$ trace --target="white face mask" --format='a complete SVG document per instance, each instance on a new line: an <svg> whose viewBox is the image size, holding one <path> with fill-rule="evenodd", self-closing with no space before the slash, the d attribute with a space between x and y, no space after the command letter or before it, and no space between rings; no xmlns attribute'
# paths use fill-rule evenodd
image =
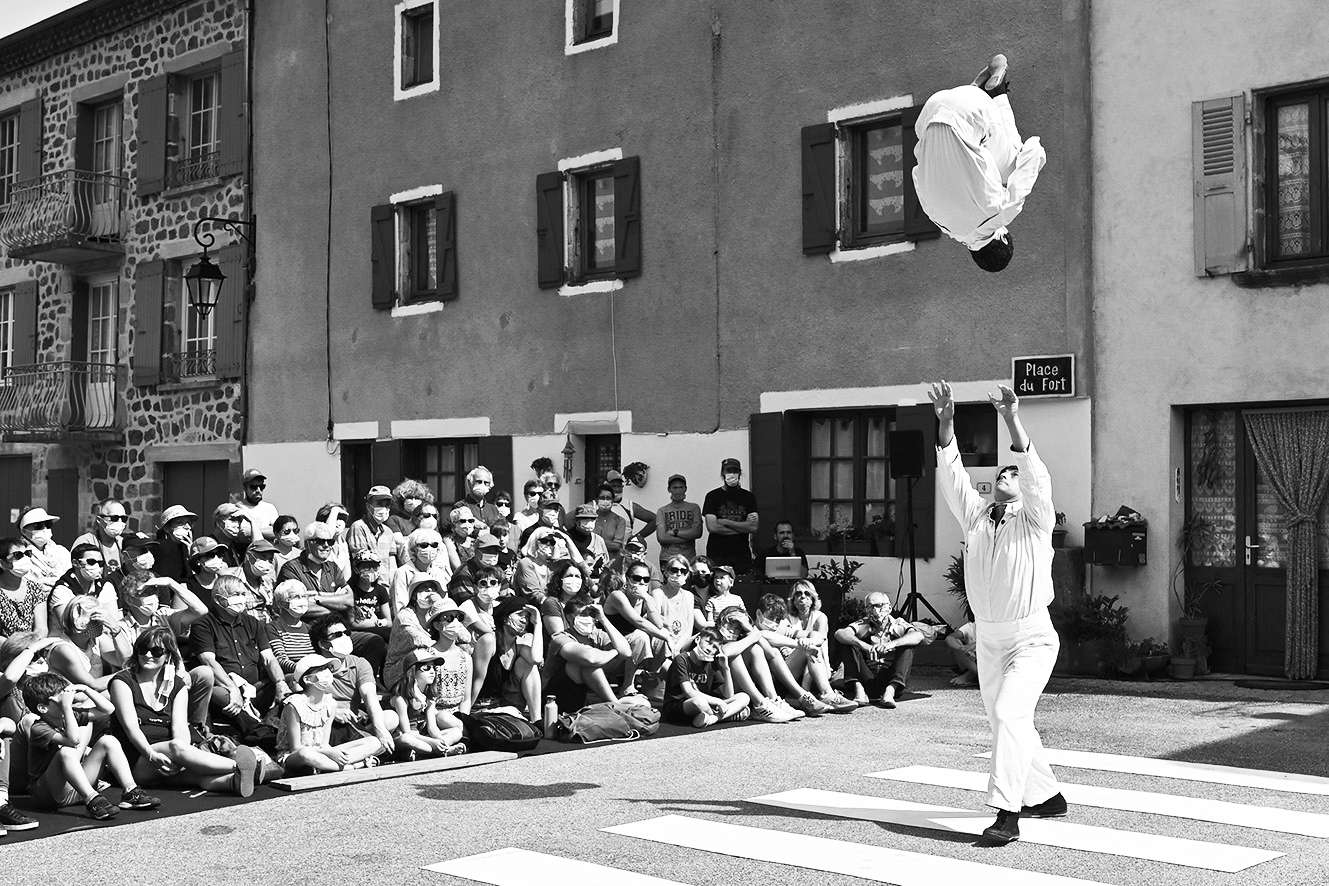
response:
<svg viewBox="0 0 1329 886"><path fill-rule="evenodd" d="M451 620L440 631L440 635L449 638L455 643L465 643L470 641L470 633L460 621L455 620Z"/></svg>
<svg viewBox="0 0 1329 886"><path fill-rule="evenodd" d="M174 526L170 530L170 535L177 540L188 544L192 543L193 538L191 525L186 523Z"/></svg>
<svg viewBox="0 0 1329 886"><path fill-rule="evenodd" d="M108 537L116 538L123 534L127 524L125 520L113 521L102 520L102 530Z"/></svg>
<svg viewBox="0 0 1329 886"><path fill-rule="evenodd" d="M333 639L330 644L330 649L336 654L340 656L345 656L351 654L353 647L351 639L346 636L338 636Z"/></svg>
<svg viewBox="0 0 1329 886"><path fill-rule="evenodd" d="M480 563L485 566L496 566L498 562L499 556L498 554L492 554L480 553Z"/></svg>
<svg viewBox="0 0 1329 886"><path fill-rule="evenodd" d="M303 597L290 599L287 604L288 611L293 615L298 617L307 613L309 606L309 601Z"/></svg>
<svg viewBox="0 0 1329 886"><path fill-rule="evenodd" d="M577 616L573 622L574 630L578 633L584 635L589 635L595 630L595 622L593 618L588 616Z"/></svg>
<svg viewBox="0 0 1329 886"><path fill-rule="evenodd" d="M138 608L140 612L147 614L153 613L158 609L160 604L158 595L154 594L146 594L138 597Z"/></svg>
<svg viewBox="0 0 1329 886"><path fill-rule="evenodd" d="M44 548L51 540L53 536L51 528L43 528L31 531L28 535L31 541L34 545L40 548Z"/></svg>
<svg viewBox="0 0 1329 886"><path fill-rule="evenodd" d="M138 571L145 572L151 571L155 565L155 556L149 551L144 551L137 556L134 560L134 566Z"/></svg>
<svg viewBox="0 0 1329 886"><path fill-rule="evenodd" d="M575 593L581 590L584 584L580 575L574 576L568 576L562 577L561 586L565 593Z"/></svg>
<svg viewBox="0 0 1329 886"><path fill-rule="evenodd" d="M387 520L390 512L389 508L385 506L376 506L371 509L371 513L375 521L381 523Z"/></svg>
<svg viewBox="0 0 1329 886"><path fill-rule="evenodd" d="M306 676L305 682L324 691L328 691L332 688L333 678L329 668L322 668L312 674Z"/></svg>
<svg viewBox="0 0 1329 886"><path fill-rule="evenodd" d="M420 518L418 525L419 528L423 528L437 530L438 526L438 518L430 516Z"/></svg>
<svg viewBox="0 0 1329 886"><path fill-rule="evenodd" d="M515 612L510 615L506 621L506 625L512 632L517 634L524 633L528 630L528 620L525 612Z"/></svg>
<svg viewBox="0 0 1329 886"><path fill-rule="evenodd" d="M261 576L267 576L273 572L274 566L272 562L262 558L255 558L251 560L251 571L255 574Z"/></svg>
<svg viewBox="0 0 1329 886"><path fill-rule="evenodd" d="M245 612L248 608L249 601L247 596L241 595L237 595L231 597L226 600L226 610L233 614L239 614Z"/></svg>
<svg viewBox="0 0 1329 886"><path fill-rule="evenodd" d="M508 505L498 505L497 509L500 514L505 517L509 516L511 512L511 507Z"/></svg>

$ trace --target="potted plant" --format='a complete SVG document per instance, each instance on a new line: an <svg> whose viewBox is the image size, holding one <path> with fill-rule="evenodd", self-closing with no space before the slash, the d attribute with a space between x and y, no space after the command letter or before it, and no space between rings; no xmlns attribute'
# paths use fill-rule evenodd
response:
<svg viewBox="0 0 1329 886"><path fill-rule="evenodd" d="M953 555L943 577L947 592L959 602L962 608L966 621L974 621L974 616L967 597L965 581L964 561L962 555Z"/></svg>
<svg viewBox="0 0 1329 886"><path fill-rule="evenodd" d="M1100 676L1107 674L1112 666L1121 661L1126 638L1125 625L1130 609L1120 603L1117 596L1098 595L1093 597L1080 597L1069 603L1054 603L1050 609L1052 619L1060 637L1061 645L1058 662L1059 669L1076 673Z"/></svg>
<svg viewBox="0 0 1329 886"><path fill-rule="evenodd" d="M1180 615L1177 621L1177 647L1183 660L1194 659L1193 672L1201 675L1208 673L1207 658L1210 649L1207 638L1207 619L1205 601L1212 596L1220 596L1225 587L1225 581L1217 578L1202 578L1188 574L1186 568L1194 552L1212 541L1215 531L1212 522L1202 516L1193 515L1184 521L1178 534L1177 543L1180 557L1171 577L1171 590L1178 604Z"/></svg>
<svg viewBox="0 0 1329 886"><path fill-rule="evenodd" d="M1118 665L1118 669L1124 676L1151 678L1159 675L1166 669L1170 656L1167 646L1160 643L1154 638L1150 637L1138 642L1126 645L1123 649L1122 659Z"/></svg>
<svg viewBox="0 0 1329 886"><path fill-rule="evenodd" d="M1066 545L1066 539L1069 531L1065 528L1066 520L1066 514L1063 512L1056 512L1055 517L1055 524L1052 534L1052 544L1053 548L1064 548Z"/></svg>

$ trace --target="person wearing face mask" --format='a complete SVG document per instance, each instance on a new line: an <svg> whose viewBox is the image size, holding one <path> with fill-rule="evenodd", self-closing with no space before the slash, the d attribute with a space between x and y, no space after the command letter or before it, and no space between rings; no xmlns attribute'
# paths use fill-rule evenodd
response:
<svg viewBox="0 0 1329 886"><path fill-rule="evenodd" d="M414 518L416 511L425 506L429 506L435 513L437 520L437 509L433 492L424 484L417 480L406 478L391 490L392 500L391 512L386 522L396 533L404 538L419 527Z"/></svg>
<svg viewBox="0 0 1329 886"><path fill-rule="evenodd" d="M254 542L264 538L270 542L274 540L274 525L279 513L275 505L265 499L267 476L257 469L249 468L244 471L242 478L242 491L235 499L234 503L248 519Z"/></svg>
<svg viewBox="0 0 1329 886"><path fill-rule="evenodd" d="M611 559L609 566L610 570L621 574L626 574L627 569L635 564L642 564L650 573L650 589L654 591L662 587L664 580L661 569L647 558L647 543L638 537L630 537L626 542L622 553L619 557Z"/></svg>
<svg viewBox="0 0 1329 886"><path fill-rule="evenodd" d="M541 723L543 714L543 694L541 672L544 661L542 630L540 626L539 611L535 606L519 598L508 596L494 606L494 619L496 626L496 657L499 691L503 703L519 707L524 704L528 719L533 723Z"/></svg>
<svg viewBox="0 0 1329 886"><path fill-rule="evenodd" d="M435 641L428 629L430 614L441 606L453 610L457 609L456 604L445 596L443 585L436 579L426 574L419 574L412 580L405 603L398 611L388 640L386 657L382 670L383 682L389 686L396 685L401 678L405 658L414 649L431 647ZM470 684L468 676L466 691L469 699Z"/></svg>
<svg viewBox="0 0 1329 886"><path fill-rule="evenodd" d="M49 514L43 507L28 507L22 511L19 519L20 533L29 544L31 561L28 577L49 592L57 580L68 571L73 562L69 550L53 540L53 526L60 518Z"/></svg>
<svg viewBox="0 0 1329 886"><path fill-rule="evenodd" d="M350 555L347 539L351 519L349 511L344 505L330 502L320 507L315 516L315 522L329 524L334 528L336 540L329 558L340 568L340 581L343 585L349 581L351 572L350 565Z"/></svg>
<svg viewBox="0 0 1329 886"><path fill-rule="evenodd" d="M364 516L350 525L347 537L347 544L352 557L361 550L372 550L379 558L379 580L390 587L395 569L393 556L396 546L396 534L387 521L391 513L392 495L387 486L373 486L366 495Z"/></svg>
<svg viewBox="0 0 1329 886"><path fill-rule="evenodd" d="M494 487L492 472L484 466L477 466L468 472L465 478L468 492L466 496L454 503L454 507L466 507L474 518L486 528L490 527L502 516L489 497Z"/></svg>
<svg viewBox="0 0 1329 886"><path fill-rule="evenodd" d="M66 620L66 612L71 601L81 597L91 597L98 605L102 616L108 621L118 621L120 617L117 592L114 584L105 578L106 562L100 545L86 542L75 546L71 554L73 566L55 583L48 601L48 626L53 634L59 634L59 630Z"/></svg>
<svg viewBox="0 0 1329 886"><path fill-rule="evenodd" d="M156 553L155 571L159 575L169 577L182 583L188 581L191 574L188 567L189 553L194 540L193 525L198 516L181 505L171 505L162 512L157 533L157 540L161 543Z"/></svg>
<svg viewBox="0 0 1329 886"><path fill-rule="evenodd" d="M585 571L585 563L576 548L562 531L543 526L534 531L523 549L523 557L517 561L513 582L514 592L539 604L544 598L551 579L551 567L560 561L569 560ZM560 556L560 545L564 552Z"/></svg>
<svg viewBox="0 0 1329 886"><path fill-rule="evenodd" d="M444 662L444 655L434 648L420 648L412 651L407 661L403 677L392 689L389 700L390 706L397 715L399 724L395 738L398 755L413 761L417 756L452 755L466 752L468 746L461 741L463 729L453 713L455 702L449 711L442 697L439 674ZM453 727L450 721L456 721L459 726Z"/></svg>
<svg viewBox="0 0 1329 886"><path fill-rule="evenodd" d="M695 632L706 626L706 622L702 612L695 604L695 599L687 589L687 583L690 572L688 558L680 553L670 557L665 563L665 581L663 586L654 590L653 595L664 627L674 636L674 649L684 649ZM630 570L641 570L645 563L630 565Z"/></svg>
<svg viewBox="0 0 1329 886"><path fill-rule="evenodd" d="M448 531L444 538L443 552L450 568L455 573L475 555L475 541L484 525L475 517L470 509L463 505L456 505L448 515Z"/></svg>
<svg viewBox="0 0 1329 886"><path fill-rule="evenodd" d="M47 653L60 641L55 638L40 638L31 632L16 632L0 643L0 829L18 831L34 829L40 824L10 804L9 792L11 788L18 793L25 793L29 790L26 760L20 761L14 750L13 737L16 725L29 713L17 684L24 678L47 672Z"/></svg>
<svg viewBox="0 0 1329 886"><path fill-rule="evenodd" d="M512 533L514 550L519 549L525 531L540 522L540 505L544 495L544 488L538 479L527 480L523 487L523 505L510 519L513 529Z"/></svg>
<svg viewBox="0 0 1329 886"><path fill-rule="evenodd" d="M573 513L573 523L568 535L575 548L587 564L592 577L597 577L609 560L609 554L605 541L594 530L599 513L596 506L588 503L579 506Z"/></svg>
<svg viewBox="0 0 1329 886"><path fill-rule="evenodd" d="M537 519L521 531L519 538L519 550L525 550L530 538L538 528L545 527L563 531L566 521L566 515L562 505L556 497L552 495L547 490L538 505ZM568 555L561 551L558 555L561 559Z"/></svg>
<svg viewBox="0 0 1329 886"><path fill-rule="evenodd" d="M288 775L304 775L310 772L332 772L371 765L366 761L381 750L381 742L373 736L361 735L339 743L332 737L339 707L333 693L335 660L327 656L312 654L299 659L294 670L293 679L298 690L286 699L277 736L277 762L284 767Z"/></svg>
<svg viewBox="0 0 1329 886"><path fill-rule="evenodd" d="M693 560L691 573L687 579L687 587L691 592L699 609L704 608L707 602L715 593L713 582L714 577L713 568L710 558L704 555L700 555Z"/></svg>
<svg viewBox="0 0 1329 886"><path fill-rule="evenodd" d="M504 548L497 538L488 531L482 531L475 541L475 553L451 578L448 584L450 593L459 603L466 596L466 588L474 587L476 570L482 568L495 568L499 566L499 560Z"/></svg>
<svg viewBox="0 0 1329 886"><path fill-rule="evenodd" d="M353 597L338 565L333 559L333 553L338 542L337 529L331 524L317 521L306 526L303 534L305 539L303 551L296 559L287 562L278 572L277 581L281 582L293 579L302 582L311 594L306 618L310 619L333 612L346 612L353 603Z"/></svg>
<svg viewBox="0 0 1329 886"><path fill-rule="evenodd" d="M624 497L627 482L639 489L645 486L647 481L648 466L641 462L633 462L623 468L623 472L612 470L606 473L605 482L613 492L613 511L623 518L627 525L627 536L646 539L657 531L657 521L656 512ZM634 529L638 521L643 524L640 529Z"/></svg>
<svg viewBox="0 0 1329 886"><path fill-rule="evenodd" d="M107 498L95 504L93 508L93 524L90 530L74 539L72 548L85 544L96 545L100 550L106 564L105 577L110 581L118 577L122 556L122 538L128 530L128 516L126 506L117 499Z"/></svg>
<svg viewBox="0 0 1329 886"><path fill-rule="evenodd" d="M289 515L279 515L273 524L273 544L276 549L274 564L277 570L300 555L301 549L300 526L296 517Z"/></svg>
<svg viewBox="0 0 1329 886"><path fill-rule="evenodd" d="M253 596L254 603L251 612L261 620L266 620L271 602L272 590L276 582L276 563L277 547L266 539L258 539L249 546L239 571L239 577L243 580Z"/></svg>
<svg viewBox="0 0 1329 886"><path fill-rule="evenodd" d="M471 704L475 705L489 679L489 667L497 647L496 627L494 608L503 580L502 572L496 567L478 567L474 572L473 595L459 604L463 624L470 633L473 641L472 658L474 667L471 692ZM498 675L496 671L493 679L496 684Z"/></svg>
<svg viewBox="0 0 1329 886"><path fill-rule="evenodd" d="M132 651L132 640L125 626L120 621L107 621L94 598L85 596L76 598L67 605L61 627L65 641L54 647L48 657L50 669L62 675L72 682L88 686L99 691L105 691L114 671L122 666Z"/></svg>
<svg viewBox="0 0 1329 886"><path fill-rule="evenodd" d="M7 636L22 632L32 631L42 638L48 634L48 602L51 591L30 577L32 566L31 550L27 542L14 538L0 538L0 636Z"/></svg>
<svg viewBox="0 0 1329 886"><path fill-rule="evenodd" d="M211 706L212 717L220 717L234 725L243 737L256 740L266 738L267 730L262 727L261 718L275 700L279 702L290 692L273 651L267 626L248 613L249 594L242 581L231 575L219 575L213 586L210 612L192 625L191 637L198 660L212 670L214 682Z"/></svg>
<svg viewBox="0 0 1329 886"><path fill-rule="evenodd" d="M208 600L212 597L218 578L224 575L233 575L233 570L226 561L226 548L215 539L209 536L202 536L195 541L191 547L188 562L190 574L186 586L202 600Z"/></svg>
<svg viewBox="0 0 1329 886"><path fill-rule="evenodd" d="M411 531L422 528L438 531L441 524L441 517L439 509L434 503L430 502L421 504L415 508L411 515L410 531L404 533L408 538Z"/></svg>
<svg viewBox="0 0 1329 886"><path fill-rule="evenodd" d="M294 578L277 583L273 590L273 599L268 626L270 643L274 654L283 672L289 674L293 672L296 663L300 658L313 652L308 626L302 619L308 610L310 594L304 584Z"/></svg>
<svg viewBox="0 0 1329 886"><path fill-rule="evenodd" d="M606 672L618 674L624 663L631 659L632 651L627 641L604 614L603 610L596 604L584 602L584 598L577 596L563 604L563 621L566 626L565 636L551 638L551 647L557 647L559 663L565 676L582 691L573 693L568 686L558 693L560 706L570 709L578 709L591 700L591 694L598 701L617 701L618 697L614 691ZM580 663L567 653L574 651L581 652L580 646L595 653L586 657L588 663Z"/></svg>
<svg viewBox="0 0 1329 886"><path fill-rule="evenodd" d="M214 512L214 531L213 536L225 549L223 554L228 566L235 567L242 563L247 550L254 540L253 530L247 515L239 505L229 502L219 505Z"/></svg>
<svg viewBox="0 0 1329 886"><path fill-rule="evenodd" d="M606 484L599 488L595 502L595 520L593 532L603 540L610 558L620 556L628 536L628 525L621 515L614 508L614 493L612 487Z"/></svg>
<svg viewBox="0 0 1329 886"><path fill-rule="evenodd" d="M513 503L511 494L505 490L498 490L493 493L494 505L499 514L499 518L491 528L491 532L499 522L509 525L513 518Z"/></svg>
<svg viewBox="0 0 1329 886"><path fill-rule="evenodd" d="M391 618L389 589L378 577L379 559L373 551L363 550L356 553L352 561L353 573L350 586L354 601L349 614L350 626L360 631L372 632L387 640L392 622Z"/></svg>
<svg viewBox="0 0 1329 886"><path fill-rule="evenodd" d="M447 587L452 576L447 557L442 555L443 538L435 529L421 528L413 531L405 541L405 563L395 571L389 597L392 617L396 617L397 612L407 605L407 599L417 577L427 576L438 581L441 586Z"/></svg>
<svg viewBox="0 0 1329 886"><path fill-rule="evenodd" d="M715 565L730 565L740 576L749 572L753 569L751 538L758 529L758 506L755 496L740 485L743 470L737 458L724 458L721 467L722 485L706 494L702 508L703 515L709 535L706 552Z"/></svg>
<svg viewBox="0 0 1329 886"><path fill-rule="evenodd" d="M368 661L354 654L349 627L340 615L328 615L315 620L310 626L310 638L317 654L331 659L332 695L337 704L332 730L332 742L337 745L364 737L377 737L381 747L375 753L391 754L396 747L392 732L398 725L396 713L382 710L376 685L375 672Z"/></svg>
<svg viewBox="0 0 1329 886"><path fill-rule="evenodd" d="M668 477L667 487L671 500L656 511L656 536L660 546L660 562L680 553L690 561L696 557L696 540L700 538L704 522L700 506L686 500L688 485L685 477L679 473Z"/></svg>

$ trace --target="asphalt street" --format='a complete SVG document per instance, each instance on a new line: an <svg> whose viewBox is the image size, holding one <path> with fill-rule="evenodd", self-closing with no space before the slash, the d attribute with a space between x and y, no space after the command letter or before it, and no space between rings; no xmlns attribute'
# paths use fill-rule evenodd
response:
<svg viewBox="0 0 1329 886"><path fill-rule="evenodd" d="M685 883L733 886L863 883L861 879L665 845L603 832L599 828L673 814L1119 884L1280 884L1323 884L1329 870L1329 840L1125 811L1071 805L1071 822L1275 850L1286 855L1234 874L1024 843L998 848L978 848L970 838L899 826L759 807L744 799L797 788L815 788L982 810L981 793L864 778L864 773L911 764L984 771L986 762L972 756L987 749L987 732L977 690L946 687L944 672L924 670L915 678L918 694L893 711L864 708L852 714L784 725L758 725L529 757L472 769L324 790L187 815L148 817L128 827L94 828L0 848L0 883L222 883L266 884L323 883L459 884L469 882L421 870L424 865L509 846L589 861ZM1039 727L1048 746L1329 776L1329 692L1247 691L1224 681L1150 684L1055 678L1039 709ZM1208 798L1329 814L1326 797L1062 767L1058 773L1067 782Z"/></svg>

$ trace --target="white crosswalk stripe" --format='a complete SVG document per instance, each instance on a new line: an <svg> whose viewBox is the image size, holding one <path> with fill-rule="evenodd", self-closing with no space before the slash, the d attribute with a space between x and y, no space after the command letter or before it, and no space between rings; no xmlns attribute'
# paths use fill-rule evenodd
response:
<svg viewBox="0 0 1329 886"><path fill-rule="evenodd" d="M1020 839L1024 842L1123 856L1224 872L1236 872L1282 856L1280 852L1053 820L1023 819L1020 823ZM994 820L991 813L823 790L800 789L753 798L748 802L831 815L978 836Z"/></svg>
<svg viewBox="0 0 1329 886"><path fill-rule="evenodd" d="M1288 792L1329 796L1329 778L1319 776L1142 757L1060 749L1044 749L1050 764L1059 766L1142 775ZM990 758L990 752L974 755L979 758Z"/></svg>
<svg viewBox="0 0 1329 886"><path fill-rule="evenodd" d="M1329 815L1153 792L1118 789L1061 782L1062 792L1068 803L1170 816L1322 838L1329 837ZM867 774L867 777L976 791L987 791L988 773L923 766L911 766Z"/></svg>
<svg viewBox="0 0 1329 886"><path fill-rule="evenodd" d="M574 859L516 848L503 849L459 858L426 866L423 870L446 874L495 886L529 886L534 883L543 886L686 886L677 882Z"/></svg>

